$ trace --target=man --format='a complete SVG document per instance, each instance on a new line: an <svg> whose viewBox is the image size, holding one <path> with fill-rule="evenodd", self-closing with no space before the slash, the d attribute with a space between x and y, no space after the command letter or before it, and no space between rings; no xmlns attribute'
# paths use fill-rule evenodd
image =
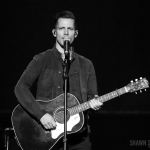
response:
<svg viewBox="0 0 150 150"><path fill-rule="evenodd" d="M54 18L54 23L55 27L52 31L53 35L56 39L56 43L53 49L49 50L45 52L35 56L33 60L30 63L18 82L15 88L15 93L18 100L20 104L44 126L45 130L56 129L57 125L56 121L51 114L50 114L45 110L41 109L37 101L35 100L39 100L46 101L51 100L64 93L64 87L63 66L65 57L64 48L64 41L68 41L71 45L74 41L78 34L78 30L76 28L76 21L74 15L68 11L64 11L57 14ZM97 90L97 86L95 73L94 68L91 61L75 53L71 46L69 52L70 54L70 59L68 83L68 93L72 94L78 99L80 103L82 103L95 97L98 95ZM82 137L78 134L78 140L74 140L67 143L70 150L72 149L89 150L90 148L90 144L88 135L87 130L87 123L85 123L84 128L80 130ZM89 103L90 107L96 110L103 104L96 99ZM37 79L37 89L36 98L33 97L33 95L29 89L33 84ZM88 115L85 112L85 122L87 122ZM62 149L63 146L59 148Z"/></svg>

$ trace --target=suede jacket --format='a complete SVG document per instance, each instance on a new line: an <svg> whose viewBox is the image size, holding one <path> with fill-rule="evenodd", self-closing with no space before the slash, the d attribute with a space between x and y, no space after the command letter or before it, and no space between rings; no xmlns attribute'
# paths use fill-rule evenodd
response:
<svg viewBox="0 0 150 150"><path fill-rule="evenodd" d="M15 94L20 104L30 113L39 120L46 113L48 113L44 110L40 109L40 107L37 101L35 100L40 100L47 101L55 98L61 94L64 93L64 89L63 66L63 61L61 55L56 48L55 46L54 48L46 51L35 56L31 62L29 64L26 69L23 73L16 86L15 87ZM78 99L80 103L84 102L92 98L96 95L98 95L97 90L97 84L96 80L95 71L92 62L86 58L74 52L73 53L72 58L69 69L68 92L72 94ZM31 91L31 88L35 82L36 83L37 91L36 89L36 94L34 97Z"/></svg>

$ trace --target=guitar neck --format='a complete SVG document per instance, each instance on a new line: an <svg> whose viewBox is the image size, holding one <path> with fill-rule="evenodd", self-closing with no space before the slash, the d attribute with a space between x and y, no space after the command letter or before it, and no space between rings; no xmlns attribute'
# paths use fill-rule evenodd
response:
<svg viewBox="0 0 150 150"><path fill-rule="evenodd" d="M121 88L109 93L102 96L98 97L98 100L103 103L107 101L117 97L128 92L126 85L125 87ZM74 115L80 112L82 112L89 109L90 107L91 109L90 102L91 101L95 100L93 99L89 101L88 101L74 107L70 108L69 108L71 115Z"/></svg>

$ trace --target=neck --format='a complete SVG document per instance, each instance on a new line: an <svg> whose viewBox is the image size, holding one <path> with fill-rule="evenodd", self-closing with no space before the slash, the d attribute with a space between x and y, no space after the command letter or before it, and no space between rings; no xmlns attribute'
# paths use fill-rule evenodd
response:
<svg viewBox="0 0 150 150"><path fill-rule="evenodd" d="M64 54L64 50L57 41L56 43L56 47L58 51L62 54Z"/></svg>

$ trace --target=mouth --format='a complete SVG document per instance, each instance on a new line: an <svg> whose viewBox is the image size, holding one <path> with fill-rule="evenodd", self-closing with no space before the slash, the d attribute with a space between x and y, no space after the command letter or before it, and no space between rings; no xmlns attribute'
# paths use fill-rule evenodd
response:
<svg viewBox="0 0 150 150"><path fill-rule="evenodd" d="M70 38L66 37L64 37L63 39L62 37L63 41L67 41L66 40L70 42Z"/></svg>

